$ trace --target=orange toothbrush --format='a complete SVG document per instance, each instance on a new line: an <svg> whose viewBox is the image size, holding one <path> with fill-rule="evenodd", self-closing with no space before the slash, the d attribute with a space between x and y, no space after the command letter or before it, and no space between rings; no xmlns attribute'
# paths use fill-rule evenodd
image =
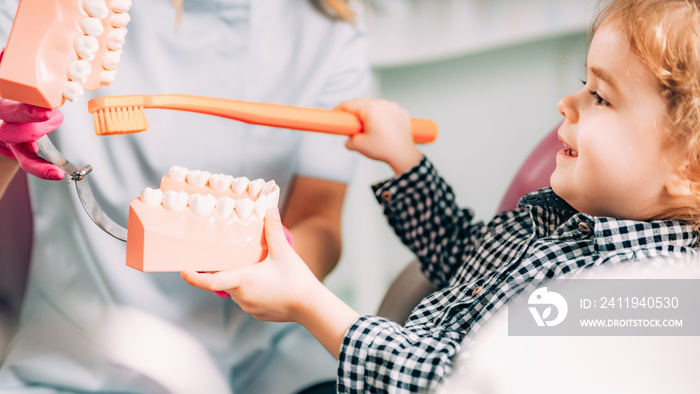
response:
<svg viewBox="0 0 700 394"><path fill-rule="evenodd" d="M363 126L357 116L344 111L302 107L180 94L107 96L90 99L88 103L88 111L94 114L96 135L107 135L135 133L147 130L148 124L144 109L149 108L167 109L194 112L219 116L252 124L344 135L350 135L362 132ZM414 141L418 143L429 143L436 139L438 132L437 123L427 119L411 118L411 130Z"/></svg>

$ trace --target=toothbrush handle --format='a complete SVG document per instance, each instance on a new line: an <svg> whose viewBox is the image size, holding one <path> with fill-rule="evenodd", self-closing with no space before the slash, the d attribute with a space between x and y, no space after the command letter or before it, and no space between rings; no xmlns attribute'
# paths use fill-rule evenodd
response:
<svg viewBox="0 0 700 394"><path fill-rule="evenodd" d="M352 135L363 131L363 126L358 117L353 114L343 111L256 102L200 96L178 94L148 95L148 103L143 107L152 108L171 109L201 113L224 117L241 121L252 124L344 135ZM411 118L411 129L413 140L417 143L427 143L432 142L436 139L438 132L437 124L429 119Z"/></svg>

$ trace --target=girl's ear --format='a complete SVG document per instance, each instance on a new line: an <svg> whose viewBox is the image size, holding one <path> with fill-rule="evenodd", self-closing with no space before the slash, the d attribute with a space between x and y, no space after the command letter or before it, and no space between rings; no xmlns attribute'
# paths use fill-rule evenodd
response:
<svg viewBox="0 0 700 394"><path fill-rule="evenodd" d="M689 197L694 195L693 190L699 187L694 182L688 179L677 171L669 178L666 184L666 189L669 195L673 197Z"/></svg>

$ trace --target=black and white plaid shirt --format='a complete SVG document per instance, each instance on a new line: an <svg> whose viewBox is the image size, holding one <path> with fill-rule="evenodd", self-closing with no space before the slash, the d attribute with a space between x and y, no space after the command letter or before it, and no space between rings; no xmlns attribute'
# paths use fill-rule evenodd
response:
<svg viewBox="0 0 700 394"><path fill-rule="evenodd" d="M401 239L419 258L424 274L440 289L419 303L404 327L389 320L374 316L362 316L351 326L345 336L339 359L338 391L342 393L368 393L375 392L412 393L434 388L451 370L453 357L458 353L466 336L471 335L511 298L527 286L531 287L545 280L589 267L649 257L699 254L695 247L698 238L690 226L677 221L660 221L644 222L591 216L577 212L548 188L530 194L522 198L519 204L521 208L499 214L489 223L472 223L472 212L456 207L452 190L439 176L430 162L425 158L413 169L391 180L372 186L390 224Z"/></svg>

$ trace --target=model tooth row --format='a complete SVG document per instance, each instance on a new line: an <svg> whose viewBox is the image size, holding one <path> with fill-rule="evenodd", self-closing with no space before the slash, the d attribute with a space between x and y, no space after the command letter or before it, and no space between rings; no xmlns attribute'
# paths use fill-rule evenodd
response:
<svg viewBox="0 0 700 394"><path fill-rule="evenodd" d="M130 17L127 13L132 4L132 0L112 0L109 9L105 0L83 0L82 7L89 16L82 19L78 23L85 34L75 39L74 46L79 59L70 64L68 70L68 80L64 86L63 93L64 97L70 101L78 100L85 93L82 85L93 71L89 62L93 60L99 48L99 43L96 37L101 36L104 32L102 20L110 15L110 8L113 13L108 22L112 26L105 39L106 46L108 50L101 59L102 69L100 75L100 83L107 86L114 81L117 66L120 60L121 51L127 32L126 25L130 22Z"/></svg>
<svg viewBox="0 0 700 394"><path fill-rule="evenodd" d="M235 213L241 221L247 220L253 214L260 219L263 219L268 208L277 206L277 198L264 195L259 196L255 201L248 198L238 199L238 200L225 196L216 198L211 194L195 194L189 195L183 191L175 191L171 190L164 193L159 189L145 188L142 192L140 198L143 203L148 206L155 207L162 205L166 210L174 212L179 212L189 207L192 212L200 216L209 216L215 209L222 219L228 219Z"/></svg>
<svg viewBox="0 0 700 394"><path fill-rule="evenodd" d="M273 180L267 182L259 178L251 181L246 177L234 177L230 175L218 174L211 174L210 172L197 170L190 170L185 167L174 166L169 169L169 175L174 181L181 182L186 182L195 187L203 187L207 186L213 190L219 192L223 192L230 190L237 195L247 194L249 198L254 200L260 196L267 196L271 198L279 199L279 188Z"/></svg>

